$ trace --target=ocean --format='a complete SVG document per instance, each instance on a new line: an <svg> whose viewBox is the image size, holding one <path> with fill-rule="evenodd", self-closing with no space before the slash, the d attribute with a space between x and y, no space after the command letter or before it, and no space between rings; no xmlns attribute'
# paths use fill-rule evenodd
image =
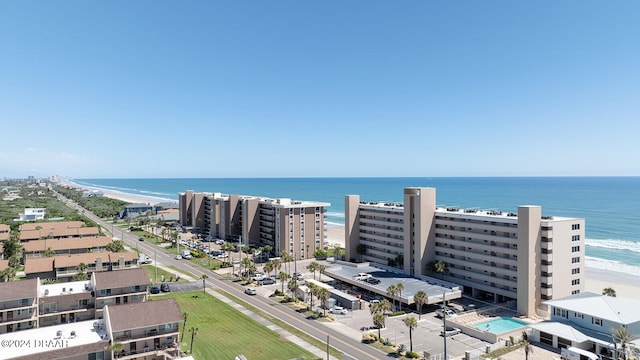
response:
<svg viewBox="0 0 640 360"><path fill-rule="evenodd" d="M403 188L412 186L435 187L438 206L455 206L463 208L490 209L512 212L516 212L519 205L540 205L544 215L586 218L586 246L587 266L602 269L628 273L640 276L640 177L469 177L399 178L233 178L122 179L74 179L73 182L83 186L176 201L179 193L189 190L270 197L281 197L300 200L331 202L326 215L327 222L344 224L344 195L358 193L363 201L403 202Z"/></svg>

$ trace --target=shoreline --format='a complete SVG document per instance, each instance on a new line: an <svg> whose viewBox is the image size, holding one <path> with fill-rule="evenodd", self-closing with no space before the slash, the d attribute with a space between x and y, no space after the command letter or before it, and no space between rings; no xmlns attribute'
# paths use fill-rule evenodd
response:
<svg viewBox="0 0 640 360"><path fill-rule="evenodd" d="M603 289L609 287L613 288L616 292L617 296L625 298L634 299L640 297L640 276L630 273L586 265L585 266L585 291L601 294ZM119 191L81 185L69 180L63 180L60 184L71 186L75 188L93 190L97 190L103 193L103 196L131 203L142 203L154 205L161 202L175 202L178 200L150 196L125 193ZM344 248L345 240L345 229L343 224L332 222L326 222L326 241L330 247L340 247Z"/></svg>

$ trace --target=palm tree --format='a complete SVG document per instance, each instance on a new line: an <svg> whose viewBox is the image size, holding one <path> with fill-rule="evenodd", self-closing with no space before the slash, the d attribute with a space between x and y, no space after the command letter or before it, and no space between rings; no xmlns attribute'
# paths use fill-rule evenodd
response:
<svg viewBox="0 0 640 360"><path fill-rule="evenodd" d="M364 244L358 244L356 248L356 252L360 255L360 261L361 263L363 259L363 255L367 254L366 253L367 248L366 247Z"/></svg>
<svg viewBox="0 0 640 360"><path fill-rule="evenodd" d="M230 242L226 242L222 245L221 249L224 251L227 251L227 260L230 264L231 260L231 251L235 249L234 248L233 244L229 243Z"/></svg>
<svg viewBox="0 0 640 360"><path fill-rule="evenodd" d="M320 265L318 262L314 261L313 261L308 265L307 264L306 269L311 272L313 273L313 278L315 281L315 273L317 270L318 265Z"/></svg>
<svg viewBox="0 0 640 360"><path fill-rule="evenodd" d="M603 295L614 297L616 297L616 292L613 288L609 287L603 289L602 294Z"/></svg>
<svg viewBox="0 0 640 360"><path fill-rule="evenodd" d="M293 279L288 282L288 288L291 293L291 296L292 298L295 297L294 292L296 291L297 287L297 283L295 279Z"/></svg>
<svg viewBox="0 0 640 360"><path fill-rule="evenodd" d="M373 321L374 327L375 325L378 330L378 337L380 340L381 336L381 328L385 328L385 322L386 318L383 313L378 312L373 314Z"/></svg>
<svg viewBox="0 0 640 360"><path fill-rule="evenodd" d="M528 360L529 358L529 354L533 352L533 347L529 342L525 340L524 343L525 360Z"/></svg>
<svg viewBox="0 0 640 360"><path fill-rule="evenodd" d="M244 271L246 274L249 267L251 264L251 260L247 257L246 257L242 259L242 264L244 267Z"/></svg>
<svg viewBox="0 0 640 360"><path fill-rule="evenodd" d="M288 267L287 264L293 259L292 255L285 251L282 251L281 254L282 262L284 263L285 267L285 271L286 271L289 276L290 274L290 263Z"/></svg>
<svg viewBox="0 0 640 360"><path fill-rule="evenodd" d="M314 295L316 295L319 289L317 285L313 283L306 284L309 289L310 297L310 304L312 310L313 308L313 303Z"/></svg>
<svg viewBox="0 0 640 360"><path fill-rule="evenodd" d="M262 258L264 259L266 254L266 258L267 262L269 260L271 255L271 250L272 252L273 248L271 245L266 245L263 247Z"/></svg>
<svg viewBox="0 0 640 360"><path fill-rule="evenodd" d="M627 345L635 336L629 332L626 328L621 326L621 327L611 329L611 333L616 343L620 344L622 355L622 359L625 360L627 359Z"/></svg>
<svg viewBox="0 0 640 360"><path fill-rule="evenodd" d="M435 270L436 272L441 274L442 278L443 279L444 279L444 275L447 271L448 273L448 267L447 263L442 260L439 260L439 261L435 263Z"/></svg>
<svg viewBox="0 0 640 360"><path fill-rule="evenodd" d="M270 276L271 271L273 271L273 263L270 261L269 261L263 266L263 270Z"/></svg>
<svg viewBox="0 0 640 360"><path fill-rule="evenodd" d="M414 316L409 316L402 320L406 326L409 327L410 345L410 351L413 352L412 343L412 330L416 328L417 328L417 322Z"/></svg>
<svg viewBox="0 0 640 360"><path fill-rule="evenodd" d="M275 272L279 272L282 266L282 262L281 259L277 258L276 258L272 260L274 271Z"/></svg>
<svg viewBox="0 0 640 360"><path fill-rule="evenodd" d="M186 326L187 320L189 313L185 311L185 312L182 313L184 318L182 330L180 337L180 342L184 341L183 340L184 332L186 330Z"/></svg>
<svg viewBox="0 0 640 360"><path fill-rule="evenodd" d="M422 290L418 290L414 295L414 301L419 312L419 320L421 319L422 307L424 304L428 302L428 295Z"/></svg>
<svg viewBox="0 0 640 360"><path fill-rule="evenodd" d="M397 286L395 285L391 285L387 288L386 292L387 296L388 296L392 299L394 308L395 308L395 296L397 293Z"/></svg>
<svg viewBox="0 0 640 360"><path fill-rule="evenodd" d="M391 303L387 300L389 299L384 299L379 302L380 310L384 313L391 310Z"/></svg>
<svg viewBox="0 0 640 360"><path fill-rule="evenodd" d="M112 357L116 358L114 357L118 356L116 355L123 351L123 344L120 342L113 342L109 347L109 348L112 352Z"/></svg>
<svg viewBox="0 0 640 360"><path fill-rule="evenodd" d="M319 276L318 280L321 281L321 277L323 273L326 269L326 266L322 264L318 264L317 269L319 273Z"/></svg>
<svg viewBox="0 0 640 360"><path fill-rule="evenodd" d="M396 290L398 294L399 305L400 311L402 307L402 303L401 295L402 291L405 288L402 282L398 282L400 283L396 284Z"/></svg>
<svg viewBox="0 0 640 360"><path fill-rule="evenodd" d="M339 256L340 257L343 253L344 255L344 249L340 247L336 247L334 251L334 262L337 262Z"/></svg>
<svg viewBox="0 0 640 360"><path fill-rule="evenodd" d="M55 252L50 248L52 247L48 247L44 252L44 256L46 257L50 257L55 255Z"/></svg>
<svg viewBox="0 0 640 360"><path fill-rule="evenodd" d="M202 274L201 279L202 279L203 289L203 296L204 298L206 294L205 291L205 284L206 280L208 277L208 275L206 274Z"/></svg>
<svg viewBox="0 0 640 360"><path fill-rule="evenodd" d="M284 295L284 283L289 277L289 276L286 272L280 271L278 275L278 278L281 282L282 288L282 292Z"/></svg>
<svg viewBox="0 0 640 360"><path fill-rule="evenodd" d="M190 329L191 334L192 334L191 336L190 351L189 351L191 355L193 353L192 349L195 336L196 336L199 329L192 326Z"/></svg>
<svg viewBox="0 0 640 360"><path fill-rule="evenodd" d="M320 301L321 301L323 308L324 312L324 316L326 316L326 309L327 305L326 303L330 296L330 295L329 291L325 288L320 288L318 291L317 296Z"/></svg>

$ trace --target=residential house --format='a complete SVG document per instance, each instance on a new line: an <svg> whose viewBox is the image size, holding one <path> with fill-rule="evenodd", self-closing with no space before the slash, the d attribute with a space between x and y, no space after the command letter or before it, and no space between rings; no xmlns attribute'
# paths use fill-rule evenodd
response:
<svg viewBox="0 0 640 360"><path fill-rule="evenodd" d="M621 347L615 343L612 333L614 329L625 328L628 333L633 335L632 344L640 349L640 302L633 300L587 292L548 301L544 303L550 307L550 320L531 325L532 332L531 339L556 348L574 347L600 355L602 359L617 359L616 354Z"/></svg>
<svg viewBox="0 0 640 360"><path fill-rule="evenodd" d="M166 354L165 357L172 358L179 355L179 325L184 319L176 300L172 298L162 300L120 305L109 305L104 308L104 318L109 336L112 342L122 344L122 350L120 354L113 354L122 359L141 359L152 355L156 356Z"/></svg>
<svg viewBox="0 0 640 360"><path fill-rule="evenodd" d="M153 206L149 204L137 203L129 204L125 205L123 209L120 213L120 219L129 218L133 218L144 215L148 213L153 213Z"/></svg>
<svg viewBox="0 0 640 360"><path fill-rule="evenodd" d="M20 213L19 212L19 217L18 219L14 219L14 221L33 221L42 220L45 218L46 212L46 208L25 208L24 212Z"/></svg>

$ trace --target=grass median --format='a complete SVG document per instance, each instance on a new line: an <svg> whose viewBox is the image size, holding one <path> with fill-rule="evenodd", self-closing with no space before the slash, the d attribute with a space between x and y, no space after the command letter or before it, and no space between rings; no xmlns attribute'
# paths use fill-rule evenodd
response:
<svg viewBox="0 0 640 360"><path fill-rule="evenodd" d="M289 359L293 358L310 359L318 359L314 355L281 337L276 333L210 295L203 296L202 290L184 293L175 293L154 297L154 299L171 298L176 298L180 307L181 311L188 313L186 328L187 329L181 342L182 351L188 351L191 343L191 334L189 330L193 327L198 329L193 343L193 356L197 359L232 359L241 354L250 360L271 359Z"/></svg>

